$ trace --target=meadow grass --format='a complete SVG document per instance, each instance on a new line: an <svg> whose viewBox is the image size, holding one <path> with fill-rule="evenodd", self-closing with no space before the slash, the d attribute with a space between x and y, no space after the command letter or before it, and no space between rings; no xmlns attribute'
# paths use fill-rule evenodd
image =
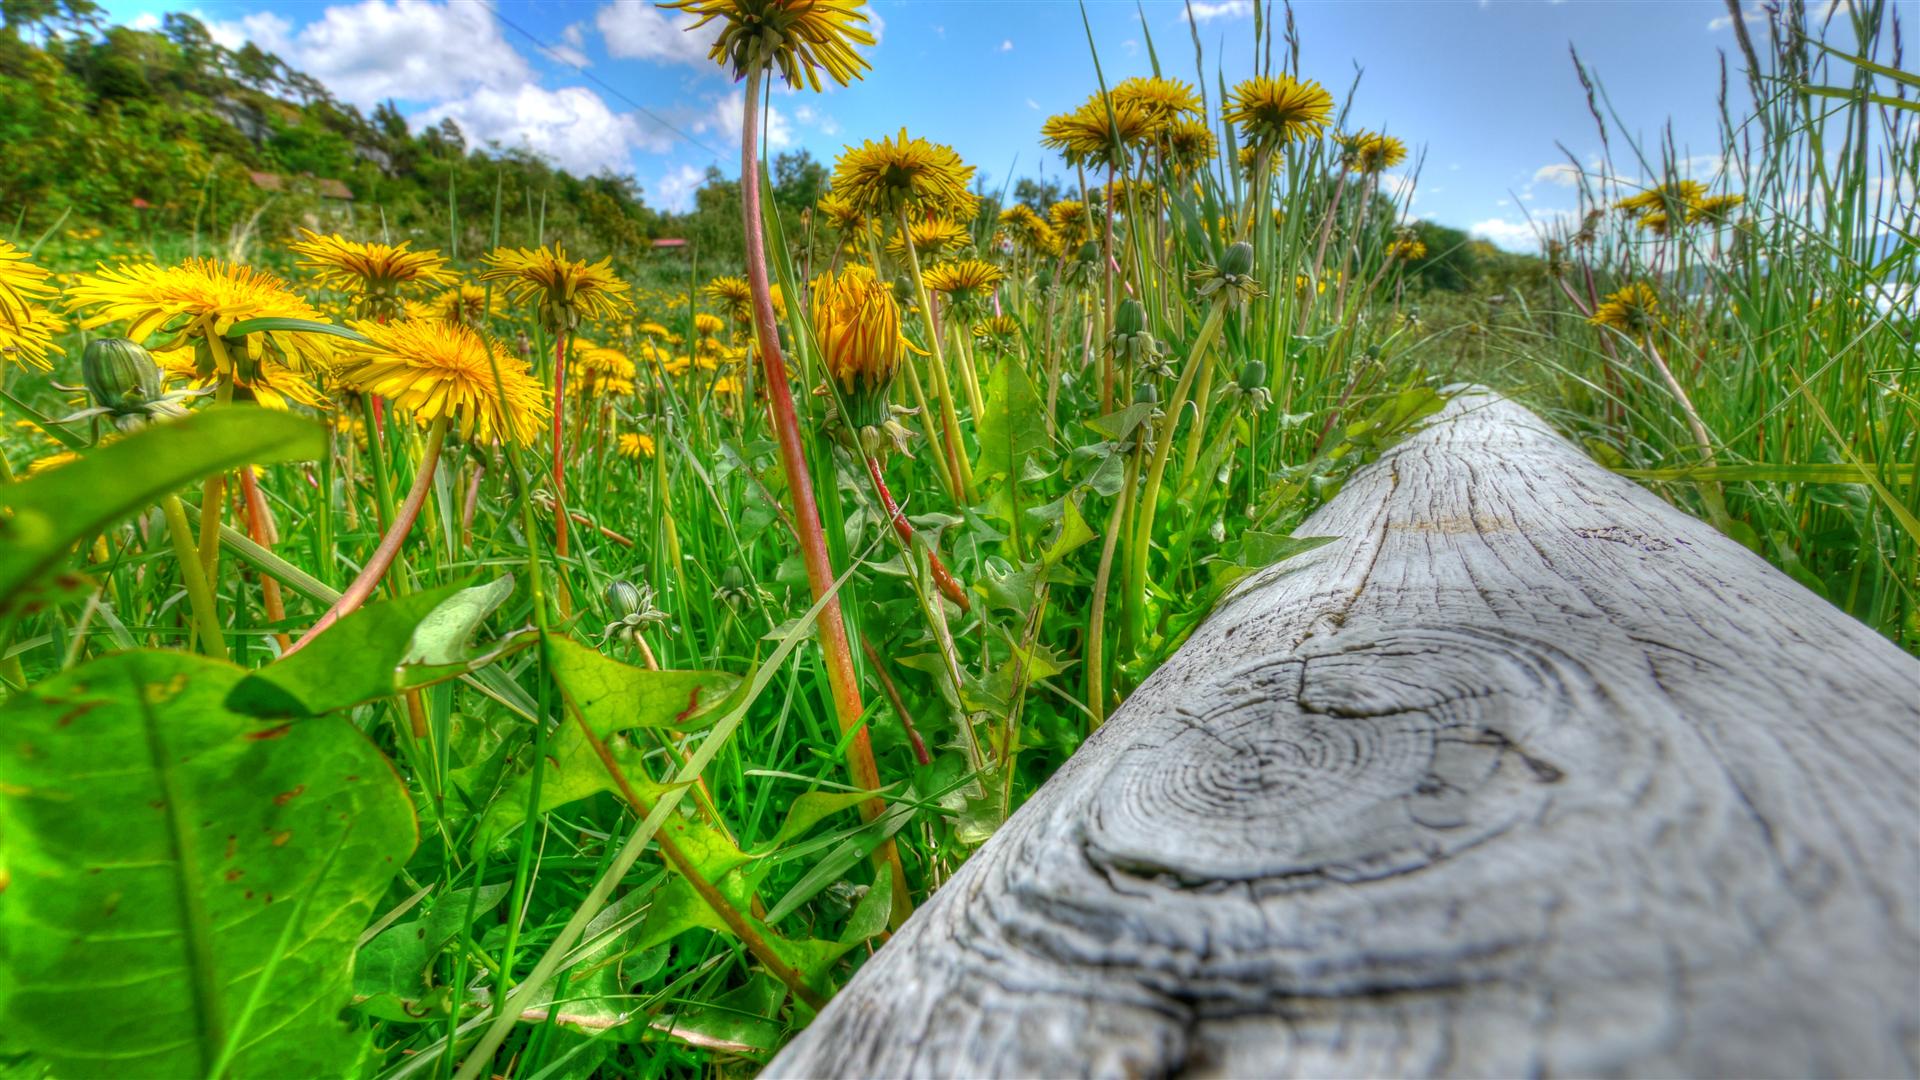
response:
<svg viewBox="0 0 1920 1080"><path fill-rule="evenodd" d="M1351 471L1440 407L1438 385L1471 374L1539 402L1611 464L1650 471L1651 480L1910 647L1915 639L1912 348L1909 325L1879 312L1872 289L1912 279L1913 129L1894 108L1762 80L1758 115L1728 122L1728 183L1748 201L1728 222L1655 236L1618 217L1614 164L1591 169L1592 238L1570 226L1543 277L1467 327L1410 284L1404 192L1387 198L1378 177L1390 144L1347 128L1338 109L1297 136L1249 143L1260 121L1220 122L1228 90L1195 46L1198 149L1153 127L1132 135L1096 80L1063 209L985 206L941 252L899 246L910 213L838 227L824 205L792 236L770 215L766 240L797 417L865 707L851 728L838 716L801 551L749 318L724 267L668 260L618 267L633 303L556 341L553 318L482 285L471 328L547 387L568 366L558 432L519 443L453 433L427 473L441 426L370 399L325 365L308 370L327 426L323 453L284 453L230 484L173 485L85 533L0 621L12 718L27 731L124 649L154 650L204 681L253 673L336 729L364 734L394 766L418 825L417 847L363 898L368 916L337 943L246 942L149 917L225 962L288 970L314 955L355 966L350 986L221 985L196 966L197 1023L125 998L130 1046L198 1039L205 1064L248 1061L251 1019L294 1001L347 1010L363 1076L657 1076L742 1071L769 1057L914 903L939 887L1248 573L1313 544L1290 533ZM90 339L128 326L63 329L54 373L8 368L4 451L28 489L92 507L132 483L89 474L90 491L56 488L116 431L111 417L52 423L86 405L79 361ZM365 303L317 286L277 237L117 236L69 222L20 242L68 288L99 261L167 265L216 253L282 274L336 324ZM850 355L813 295L854 266L873 272L910 344L875 416L838 374ZM372 604L299 650L292 648L372 558L418 482L422 508ZM329 848L305 842L294 928L346 911ZM13 999L11 1053L64 1061L80 1050L34 1003ZM1657 290L1654 317L1609 328L1590 321L1608 295L1634 281ZM214 709L265 767L285 721ZM499 211L486 248L547 244L538 214ZM1258 74L1282 78L1299 46L1263 17ZM933 290L969 257L1002 276L977 292ZM1774 57L1824 81L1852 70L1792 44ZM116 782L73 775L62 790L81 805L112 806ZM21 860L0 923L34 897L44 864ZM199 586L194 544L223 519L232 530ZM52 830L24 798L6 820L11 840ZM69 870L103 859L91 834L51 857ZM1658 147L1640 171L1664 184L1680 166ZM17 748L0 757L0 781L36 768ZM122 437L159 448L171 420ZM29 959L57 971L65 954L38 944ZM856 780L863 752L878 774L877 795ZM139 709L101 709L137 733ZM1676 384L1708 434L1704 455ZM908 887L893 893L889 841Z"/></svg>

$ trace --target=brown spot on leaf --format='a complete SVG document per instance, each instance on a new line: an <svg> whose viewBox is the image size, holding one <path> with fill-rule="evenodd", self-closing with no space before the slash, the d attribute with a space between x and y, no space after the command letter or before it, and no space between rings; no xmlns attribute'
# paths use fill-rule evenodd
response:
<svg viewBox="0 0 1920 1080"><path fill-rule="evenodd" d="M274 804L284 806L306 791L306 785L301 784L274 797Z"/></svg>
<svg viewBox="0 0 1920 1080"><path fill-rule="evenodd" d="M278 847L285 846L291 838L293 834L291 830L283 830L273 837L271 842L273 846Z"/></svg>
<svg viewBox="0 0 1920 1080"><path fill-rule="evenodd" d="M237 868L225 871L225 880L229 882L237 881L244 875L245 871Z"/></svg>
<svg viewBox="0 0 1920 1080"><path fill-rule="evenodd" d="M702 687L694 686L691 691L687 708L675 716L675 722L684 721L692 715L698 707Z"/></svg>
<svg viewBox="0 0 1920 1080"><path fill-rule="evenodd" d="M265 741L279 738L287 734L291 728L291 723L284 723L274 727L248 733L243 736L244 741Z"/></svg>

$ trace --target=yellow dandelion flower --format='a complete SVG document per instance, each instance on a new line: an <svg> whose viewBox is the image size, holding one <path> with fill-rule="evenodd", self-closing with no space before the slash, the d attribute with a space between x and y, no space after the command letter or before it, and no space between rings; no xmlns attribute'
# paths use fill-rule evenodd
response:
<svg viewBox="0 0 1920 1080"><path fill-rule="evenodd" d="M1011 315L1001 314L984 319L975 325L972 331L975 337L981 339L981 344L993 352L1011 352L1017 349L1021 340L1021 329L1019 321Z"/></svg>
<svg viewBox="0 0 1920 1080"><path fill-rule="evenodd" d="M1006 277L1005 270L983 260L970 258L947 261L934 266L925 271L924 280L928 290L949 295L972 295L989 291Z"/></svg>
<svg viewBox="0 0 1920 1080"><path fill-rule="evenodd" d="M1118 103L1137 105L1164 123L1181 116L1198 116L1201 111L1201 102L1193 87L1181 81L1157 77L1130 77L1112 88L1112 97Z"/></svg>
<svg viewBox="0 0 1920 1080"><path fill-rule="evenodd" d="M72 450L64 450L37 458L28 465L25 471L25 476L32 477L79 460L81 454Z"/></svg>
<svg viewBox="0 0 1920 1080"><path fill-rule="evenodd" d="M725 330L727 325L722 319L706 312L695 313L693 323L696 334L702 338L712 338Z"/></svg>
<svg viewBox="0 0 1920 1080"><path fill-rule="evenodd" d="M1064 199L1054 203L1049 207L1048 216L1050 224L1066 239L1077 243L1087 238L1092 232L1092 217L1085 202L1073 199Z"/></svg>
<svg viewBox="0 0 1920 1080"><path fill-rule="evenodd" d="M1394 240L1387 249L1388 257L1408 261L1417 261L1425 258L1428 252L1427 245L1417 237L1407 237Z"/></svg>
<svg viewBox="0 0 1920 1080"><path fill-rule="evenodd" d="M1014 241L1032 250L1047 253L1057 253L1061 247L1061 237L1049 222L1031 207L1021 203L1016 203L1001 212L998 220Z"/></svg>
<svg viewBox="0 0 1920 1080"><path fill-rule="evenodd" d="M335 339L316 333L294 330L268 330L233 339L230 332L241 322L269 317L325 323L326 319L276 275L214 259L193 258L169 269L146 263L83 274L67 292L66 301L70 309L89 312L79 325L90 330L119 320L129 323L125 337L140 343L158 333L167 333L174 345L194 344L199 378L230 379L243 387L279 378L270 369L277 364L289 367L297 374L325 372L331 366Z"/></svg>
<svg viewBox="0 0 1920 1080"><path fill-rule="evenodd" d="M735 322L745 323L751 319L752 294L749 284L744 278L736 276L717 276L701 289L702 295L717 305Z"/></svg>
<svg viewBox="0 0 1920 1080"><path fill-rule="evenodd" d="M866 217L858 207L836 193L830 192L816 202L816 207L827 219L830 226L843 233L856 233L867 227Z"/></svg>
<svg viewBox="0 0 1920 1080"><path fill-rule="evenodd" d="M17 329L31 323L34 306L56 295L57 289L48 281L50 273L28 261L28 254L5 240L0 240L0 325Z"/></svg>
<svg viewBox="0 0 1920 1080"><path fill-rule="evenodd" d="M1049 118L1041 127L1042 145L1061 151L1069 163L1102 165L1118 169L1125 164L1125 150L1151 140L1164 126L1163 120L1136 101L1122 101L1096 95L1075 110Z"/></svg>
<svg viewBox="0 0 1920 1080"><path fill-rule="evenodd" d="M1205 168L1217 154L1217 142L1211 127L1205 120L1192 117L1177 117L1167 127L1163 135L1168 151L1170 162L1177 171L1190 172Z"/></svg>
<svg viewBox="0 0 1920 1080"><path fill-rule="evenodd" d="M1624 333L1634 334L1650 330L1657 325L1659 304L1657 294L1644 282L1634 282L1608 295L1588 320L1591 325L1611 327Z"/></svg>
<svg viewBox="0 0 1920 1080"><path fill-rule="evenodd" d="M482 280L504 282L511 303L536 306L548 330L556 334L575 330L583 321L622 318L630 311L630 286L615 273L608 258L592 264L568 258L559 244L533 249L500 248L486 255Z"/></svg>
<svg viewBox="0 0 1920 1080"><path fill-rule="evenodd" d="M1675 208L1682 209L1702 199L1706 195L1707 186L1697 180L1681 179L1647 189L1622 199L1615 203L1615 208L1632 217Z"/></svg>
<svg viewBox="0 0 1920 1080"><path fill-rule="evenodd" d="M1371 174L1395 167L1402 163L1407 155L1406 147L1400 139L1385 134L1362 131L1341 138L1341 162L1348 171Z"/></svg>
<svg viewBox="0 0 1920 1080"><path fill-rule="evenodd" d="M617 445L618 455L631 460L636 460L644 456L650 458L657 452L654 438L650 434L626 432L619 435Z"/></svg>
<svg viewBox="0 0 1920 1080"><path fill-rule="evenodd" d="M858 0L673 0L660 6L700 16L688 30L696 30L717 18L725 22L708 55L722 67L729 67L736 80L761 67L777 67L783 80L796 90L804 83L816 91L821 90L819 71L844 87L871 65L852 46L873 46L877 39L861 26L869 20Z"/></svg>
<svg viewBox="0 0 1920 1080"><path fill-rule="evenodd" d="M633 393L637 367L627 355L619 350L597 345L589 345L576 351L575 357L585 378L585 393L598 392L624 396Z"/></svg>
<svg viewBox="0 0 1920 1080"><path fill-rule="evenodd" d="M863 267L856 266L823 275L813 284L811 312L814 330L828 369L846 395L850 424L856 429L881 426L887 419L887 390L899 368L905 347L899 308L890 289Z"/></svg>
<svg viewBox="0 0 1920 1080"><path fill-rule="evenodd" d="M1657 236L1664 237L1670 235L1673 219L1665 210L1644 212L1637 220L1637 226L1640 230L1652 233Z"/></svg>
<svg viewBox="0 0 1920 1080"><path fill-rule="evenodd" d="M928 217L910 223L905 239L897 232L889 240L885 249L897 258L905 260L907 253L905 240L909 238L917 254L923 256L937 255L963 247L971 241L971 234L965 226L947 219L936 217Z"/></svg>
<svg viewBox="0 0 1920 1080"><path fill-rule="evenodd" d="M1708 224L1717 226L1727 224L1735 210L1745 203L1744 195L1730 193L1699 198L1689 203L1686 208L1686 216L1688 224Z"/></svg>
<svg viewBox="0 0 1920 1080"><path fill-rule="evenodd" d="M1280 75L1255 77L1242 82L1235 87L1222 114L1223 119L1241 129L1253 145L1272 148L1317 137L1330 122L1333 106L1332 96L1317 82Z"/></svg>
<svg viewBox="0 0 1920 1080"><path fill-rule="evenodd" d="M637 332L648 337L666 338L672 333L664 326L657 322L648 321L638 324Z"/></svg>
<svg viewBox="0 0 1920 1080"><path fill-rule="evenodd" d="M289 244L289 250L300 256L295 266L312 271L320 286L342 292L366 304L389 305L402 294L455 284L456 276L447 268L447 261L436 251L410 251L408 241L396 245L350 241L338 235L323 236L309 229L301 228L302 239Z"/></svg>
<svg viewBox="0 0 1920 1080"><path fill-rule="evenodd" d="M490 317L496 313L497 304L490 304L487 290L471 284L460 284L436 295L427 306L430 316L445 322L474 327L479 327Z"/></svg>
<svg viewBox="0 0 1920 1080"><path fill-rule="evenodd" d="M722 376L714 381L712 385L712 392L716 394L739 395L742 391L742 385L739 379L733 376Z"/></svg>
<svg viewBox="0 0 1920 1080"><path fill-rule="evenodd" d="M326 396L298 372L279 364L263 364L255 368L247 380L236 384L236 394L250 396L256 404L278 411L286 411L296 404L320 409L327 404ZM219 376L202 370L197 349L191 345L156 351L151 354L164 376L191 390L206 390L216 386Z"/></svg>
<svg viewBox="0 0 1920 1080"><path fill-rule="evenodd" d="M347 347L341 358L344 380L359 390L388 399L394 407L427 422L446 418L466 438L489 442L507 438L527 446L539 435L542 421L550 415L542 390L524 363L498 343L467 327L431 322L399 322L383 324L362 320L351 325L369 341Z"/></svg>
<svg viewBox="0 0 1920 1080"><path fill-rule="evenodd" d="M977 213L978 198L967 189L976 170L964 164L951 147L908 135L903 126L897 139L882 139L846 149L836 163L831 188L865 216L889 218L908 205L931 215L970 222Z"/></svg>

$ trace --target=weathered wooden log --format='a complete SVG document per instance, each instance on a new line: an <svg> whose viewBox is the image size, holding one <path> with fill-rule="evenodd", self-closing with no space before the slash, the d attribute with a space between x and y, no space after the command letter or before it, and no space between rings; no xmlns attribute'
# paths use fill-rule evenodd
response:
<svg viewBox="0 0 1920 1080"><path fill-rule="evenodd" d="M1920 663L1711 528L1595 464L1518 405L1472 393L1356 477L1301 530L1341 540L1251 578L857 975L768 1069L769 1076L1365 1075L1914 1075L1920 1068Z"/></svg>

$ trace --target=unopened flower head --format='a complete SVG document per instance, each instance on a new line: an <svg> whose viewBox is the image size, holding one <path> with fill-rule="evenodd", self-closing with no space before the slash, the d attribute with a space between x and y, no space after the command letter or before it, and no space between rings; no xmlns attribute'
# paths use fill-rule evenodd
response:
<svg viewBox="0 0 1920 1080"><path fill-rule="evenodd" d="M907 346L902 335L900 312L890 290L863 268L855 266L824 275L814 283L811 312L814 330L828 369L840 387L848 411L847 422L856 431L882 425L888 419L887 394Z"/></svg>

